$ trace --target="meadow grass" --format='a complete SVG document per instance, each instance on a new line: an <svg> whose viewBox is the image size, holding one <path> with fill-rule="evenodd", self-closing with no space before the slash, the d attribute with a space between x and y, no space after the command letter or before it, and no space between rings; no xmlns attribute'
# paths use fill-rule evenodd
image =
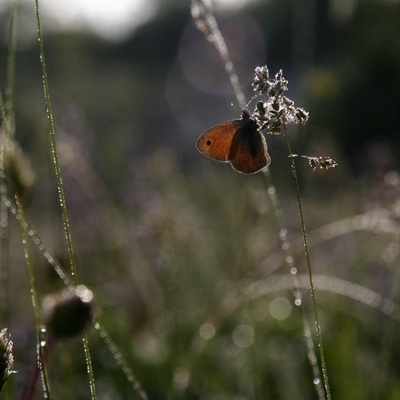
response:
<svg viewBox="0 0 400 400"><path fill-rule="evenodd" d="M117 201L69 135L58 136L50 98L51 84L47 78L44 44L40 24L39 6L36 1L36 15L52 167L57 196L52 198L51 213L37 202L27 203L32 186L42 186L41 178L23 177L30 171L23 150L19 150L14 131L13 96L15 37L11 28L7 89L2 108L1 189L2 273L1 328L8 328L14 345L14 366L7 365L10 375L2 391L4 399L34 398L36 382L48 398L151 399L284 399L288 398L395 399L400 393L398 372L399 348L398 261L399 173L393 170L378 180L354 183L337 169L312 172L289 148L286 167L273 159L269 173L246 176L216 163L206 162L189 173L181 168L171 150L161 148L134 166L127 203ZM241 109L246 103L212 10L204 8L194 17L212 43L217 45ZM310 166L325 168L329 158L309 157ZM268 98L257 109L259 118L267 118ZM280 125L286 138L291 137L285 123ZM62 181L63 172L76 183ZM197 11L206 4L194 1ZM55 238L64 237L65 245L60 245ZM40 303L49 306L43 315ZM316 184L321 190L308 192Z"/></svg>

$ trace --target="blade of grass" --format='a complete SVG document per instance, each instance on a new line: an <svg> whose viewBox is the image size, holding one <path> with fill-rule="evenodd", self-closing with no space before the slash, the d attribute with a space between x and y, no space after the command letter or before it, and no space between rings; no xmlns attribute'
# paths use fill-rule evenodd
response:
<svg viewBox="0 0 400 400"><path fill-rule="evenodd" d="M97 331L112 354L115 360L118 364L128 380L131 384L135 392L141 400L149 400L147 395L142 387L140 383L133 373L126 360L109 334L103 326L99 322L95 320L94 322L94 326Z"/></svg>
<svg viewBox="0 0 400 400"><path fill-rule="evenodd" d="M18 0L14 0L13 3L10 15L9 36L8 48L7 61L6 84L7 84L5 91L5 102L4 106L7 117L10 118L10 122L14 123L14 97L15 75L16 58L17 36L17 28L18 4ZM13 129L10 133L13 135Z"/></svg>
<svg viewBox="0 0 400 400"><path fill-rule="evenodd" d="M27 397L22 397L28 400L33 398L33 393L36 385L37 377L35 371L40 370L42 385L45 398L50 400L50 391L45 364L45 358L42 349L41 331L42 327L40 315L40 307L35 276L33 268L25 219L23 207L17 192L16 197L16 201L18 214L18 218L20 225L23 246L24 248L25 259L28 270L29 281L31 297L36 328L38 337L37 342L37 358L38 356L37 365L34 369L34 374L30 384L27 388ZM32 391L32 397L30 395Z"/></svg>
<svg viewBox="0 0 400 400"><path fill-rule="evenodd" d="M246 106L245 96L240 84L239 78L235 70L234 63L233 63L227 46L213 13L211 3L206 2L203 0L192 0L191 10L192 16L198 28L215 47L219 54L224 66L235 94L237 102L242 110Z"/></svg>
<svg viewBox="0 0 400 400"><path fill-rule="evenodd" d="M9 36L7 60L5 99L5 104L1 99L1 112L3 125L8 125L3 127L4 133L8 132L8 135L13 135L14 115L13 111L14 105L15 65L17 41L17 35L16 26L18 11L18 0L14 0L10 15ZM0 309L0 315L2 323L7 327L9 318L8 312L9 308L9 292L8 288L9 266L9 237L8 212L7 208L3 202L1 202L0 209L0 222L1 249L0 284L1 290ZM6 187L4 169L4 146L1 147L0 174L0 195L6 194Z"/></svg>
<svg viewBox="0 0 400 400"><path fill-rule="evenodd" d="M292 153L291 146L287 134L286 128L285 127L284 134L288 150L291 165L291 169L295 187L302 234L304 248L304 252L306 260L309 278L310 288L313 307L315 325L316 329L317 344L319 351L324 388L328 400L331 399L327 370L323 346L322 333L318 313L315 290L314 286L308 242L302 205L301 200L300 191L295 162L293 157L291 157ZM318 383L320 382L315 380L314 383ZM318 380L318 377L314 378Z"/></svg>
<svg viewBox="0 0 400 400"><path fill-rule="evenodd" d="M192 16L200 31L204 33L206 37L216 48L223 62L233 88L235 92L238 103L243 108L245 101L244 95L242 91L224 39L220 31L216 20L213 14L211 4L207 3L203 0L192 0ZM264 177L267 178L267 190L273 204L280 228L279 236L282 243L282 248L286 253L285 261L289 267L293 282L293 293L295 300L295 304L299 306L302 304L300 292L296 288L296 277L297 270L293 265L293 258L290 253L290 249L289 242L287 238L287 231L282 217L282 213L275 187L273 183L269 172L269 168L266 168ZM326 392L328 399L330 399L330 395L325 362L322 346L322 339L318 315L316 311L316 305L315 294L312 282L312 277L307 244L306 255L309 267L309 274L312 288L314 309L314 315L317 328L317 344L320 349L323 379ZM314 373L314 382L318 395L321 400L324 398L323 391L319 389L320 377L319 370L316 366L317 359L314 348L314 344L310 345L311 336L307 322L303 327L303 332L305 336L309 356L308 358L311 363L311 367ZM306 238L305 233L304 218L302 214L301 203L300 203L300 218L302 222L303 234L303 239ZM299 201L299 195L297 175L295 176L298 199ZM292 158L292 165L294 163Z"/></svg>
<svg viewBox="0 0 400 400"><path fill-rule="evenodd" d="M40 16L39 1L35 0L36 21L38 38L40 55L40 61L42 72L42 79L44 94L46 113L49 125L50 141L53 161L56 178L63 223L69 257L71 273L76 287L78 284L78 279L74 253L68 215L67 211L66 200L63 185L55 134L55 125L52 110L51 103L45 58L42 32ZM97 399L93 371L87 337L83 337L83 344L86 363L92 400Z"/></svg>
<svg viewBox="0 0 400 400"><path fill-rule="evenodd" d="M2 326L8 326L9 322L9 244L10 246L9 237L9 224L8 211L7 207L3 201L1 201L0 210L0 225L1 247L0 285L0 319ZM1 145L0 164L0 194L2 198L6 194L6 185L4 169L4 147Z"/></svg>
<svg viewBox="0 0 400 400"><path fill-rule="evenodd" d="M287 236L287 232L279 199L276 192L275 186L273 185L269 169L267 169L262 175L264 179L268 194L273 205L278 224L280 230L279 235L282 250L285 254L284 261L289 270L292 282L292 292L295 306L299 309L301 315L303 328L303 335L305 339L307 348L307 355L313 375L313 380L318 398L321 400L325 399L324 391L321 385L320 373L313 340L309 324L304 312L302 305L302 294L300 290L300 283L298 279L298 271L294 264L294 258L291 249L291 245Z"/></svg>
<svg viewBox="0 0 400 400"><path fill-rule="evenodd" d="M56 139L55 123L53 116L51 103L45 58L43 39L40 16L39 5L38 0L35 0L36 19L40 56L40 61L42 73L42 80L44 95L46 114L49 126L50 141L53 163L57 182L57 186L65 236L66 240L69 257L71 272L75 285L78 286L78 280L77 271L72 243L72 239L66 203L66 199L64 191Z"/></svg>
<svg viewBox="0 0 400 400"><path fill-rule="evenodd" d="M137 378L136 378L123 355L105 328L94 318L93 323L94 327L97 331L125 375L127 379L132 385L132 387L141 400L148 400L148 397ZM62 280L65 286L72 290L73 288L72 282L69 277L60 264L52 254L47 245L43 241L37 231L33 228L29 222L25 219L24 224L28 236L34 243L57 273ZM1 197L1 201L17 219L18 213L16 205L8 198L7 194L3 194Z"/></svg>
<svg viewBox="0 0 400 400"><path fill-rule="evenodd" d="M73 290L73 284L71 279L69 275L64 271L62 266L56 258L52 254L48 247L43 241L39 234L32 226L29 221L25 219L25 226L27 230L29 238L30 238L42 253L51 266L52 266L66 287ZM1 201L16 218L18 218L18 211L16 205L11 201L6 192L1 194Z"/></svg>

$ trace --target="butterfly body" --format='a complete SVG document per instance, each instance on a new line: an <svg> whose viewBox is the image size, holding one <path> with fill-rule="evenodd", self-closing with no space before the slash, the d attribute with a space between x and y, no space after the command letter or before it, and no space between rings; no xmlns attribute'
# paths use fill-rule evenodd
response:
<svg viewBox="0 0 400 400"><path fill-rule="evenodd" d="M200 152L211 159L224 162L230 162L231 166L238 171L248 174L255 173L269 165L271 160L267 150L266 140L260 131L256 121L252 119L247 111L243 111L241 119L224 122L211 128L201 135L197 142L197 147Z"/></svg>

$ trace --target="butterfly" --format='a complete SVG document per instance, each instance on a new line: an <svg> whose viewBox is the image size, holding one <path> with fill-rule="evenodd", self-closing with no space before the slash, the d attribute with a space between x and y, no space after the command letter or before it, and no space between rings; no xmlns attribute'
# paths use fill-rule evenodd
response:
<svg viewBox="0 0 400 400"><path fill-rule="evenodd" d="M271 161L268 151L264 135L260 132L257 122L251 117L248 111L243 110L241 119L233 120L221 123L211 128L201 135L197 142L197 147L200 152L206 156L214 160L224 162L229 162L235 170L248 174L256 173L269 165Z"/></svg>

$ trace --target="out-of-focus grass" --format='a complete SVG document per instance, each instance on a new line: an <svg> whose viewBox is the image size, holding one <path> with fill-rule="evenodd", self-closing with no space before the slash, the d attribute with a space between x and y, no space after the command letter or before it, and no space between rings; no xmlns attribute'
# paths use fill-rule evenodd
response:
<svg viewBox="0 0 400 400"><path fill-rule="evenodd" d="M50 42L48 59L57 126L57 139L80 281L95 292L98 318L108 330L151 399L258 399L315 398L299 310L292 305L292 293L278 235L278 226L260 176L243 176L223 165L202 159L194 150L195 138L169 115L163 88L170 84L183 99L188 87L180 81L165 81L170 60L177 55L166 46L167 57L160 60L161 49L153 49L153 59L137 59L135 43L128 42L119 49L99 46L98 55L89 37L78 35L61 35ZM329 104L315 97L321 113L312 120L325 126L327 113L337 122L329 128L314 126L312 144L297 131L300 146L313 148L312 155L331 155L340 162L337 169L314 173L299 161L302 197L310 243L329 379L333 398L348 399L395 399L400 395L398 318L399 205L398 200L400 179L389 147L394 132L385 132L389 140L381 145L363 139L372 154L361 159L358 178L354 177L339 143L329 138L330 128L358 149L363 130L343 129L343 103L355 126L360 124L353 107L357 103L340 91ZM47 144L39 77L37 50L18 53L16 100L16 135L37 176L28 198L26 214L55 255L65 261L62 226ZM10 327L15 350L17 390L22 387L36 358L33 320L18 224L10 218ZM58 345L48 365L53 398L89 398L88 381L81 342L69 341ZM306 273L297 208L287 160L278 138L268 138L272 160L271 170L281 201L299 274ZM93 328L90 339L99 399L132 399L133 390L106 347ZM47 294L63 287L39 251L32 246L32 257L41 294ZM307 285L303 284L303 307L311 325L313 321ZM395 103L386 91L378 101L389 114ZM342 81L354 79L345 66ZM364 88L368 79L355 68ZM174 151L159 148L176 141ZM145 54L149 48L143 37L140 47ZM273 44L289 54L278 39ZM392 119L375 118L379 125ZM372 112L362 122L369 125ZM187 113L190 103L179 110ZM370 110L360 103L363 112Z"/></svg>
<svg viewBox="0 0 400 400"><path fill-rule="evenodd" d="M199 159L199 168L183 172L171 152L160 150L134 166L129 182L118 201L108 196L106 187L83 160L65 158L63 168L72 229L81 280L95 292L99 318L111 334L151 398L201 398L207 395L244 398L314 398L312 377L307 360L299 311L293 307L290 285L278 285L276 279L286 274L275 219L260 176L246 176L236 173L227 166ZM347 182L338 168L328 173L303 170L304 190L303 196L315 276L324 275L329 288L329 277L350 281L398 302L397 268L398 256L398 173L392 172L375 181ZM345 399L392 399L398 392L398 321L393 320L396 310L386 316L382 311L352 299L352 291L349 286L349 298L329 290L319 291L317 285L317 302L320 312L330 382L333 396ZM76 393L77 398L87 398L87 381L81 344L68 342L59 346L50 362L49 368L54 396L61 399ZM93 333L91 341L95 375L101 398L132 398L132 391L102 341ZM306 273L294 196L282 180L282 202L299 273ZM62 237L59 224L34 203L27 214L35 214L38 229L45 236ZM26 369L20 357L22 352L34 359L33 342L19 343L14 329L17 366L21 381ZM12 315L11 331L31 317L29 303L26 298ZM42 259L37 265L43 293L54 289L55 282ZM250 299L254 293L251 284L265 279L268 294ZM324 178L336 180L333 190L324 185L321 192L315 182ZM11 265L15 265L22 249L15 243ZM312 322L311 310L305 287L304 308ZM12 284L19 286L24 274L14 271ZM276 167L283 176L284 166L272 165L272 175Z"/></svg>

